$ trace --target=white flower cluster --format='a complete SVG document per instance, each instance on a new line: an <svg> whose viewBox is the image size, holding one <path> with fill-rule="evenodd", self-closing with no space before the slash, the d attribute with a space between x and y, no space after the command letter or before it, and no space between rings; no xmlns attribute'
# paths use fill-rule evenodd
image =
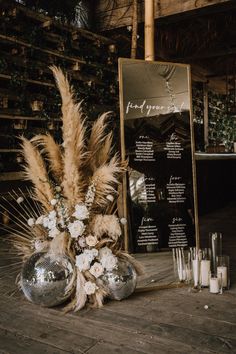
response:
<svg viewBox="0 0 236 354"><path fill-rule="evenodd" d="M89 212L87 208L84 204L78 204L75 206L75 210L72 215L73 219L72 221L68 214L68 208L61 202L57 199L52 199L50 204L54 206L54 210L50 211L47 215L43 215L39 216L36 220L32 218L28 219L28 224L31 228L36 225L41 225L48 230L48 236L53 238L60 234L61 231L68 230L71 237L76 239L81 236L84 232L86 227L83 221L89 218Z"/></svg>
<svg viewBox="0 0 236 354"><path fill-rule="evenodd" d="M76 266L80 272L89 272L90 276L84 284L84 290L87 295L92 295L99 289L95 281L107 271L111 271L118 266L118 259L113 253L111 249L106 246L99 249L99 241L103 235L107 235L115 241L121 234L121 230L119 221L115 215L97 215L89 226L89 232L86 232L86 227L90 214L90 209L94 201L96 189L94 181L89 187L85 199L85 203L76 204L73 211L70 215L64 199L60 197L60 194L55 194L55 199L52 199L50 203L54 208L46 215L40 215L37 219L31 218L28 221L28 226L33 227L39 225L43 226L47 230L49 238L54 238L62 232L67 231L71 238L75 240L76 252L82 252L76 255ZM47 247L49 241L43 242L35 242L35 249L38 251ZM106 198L111 202L115 199L109 194Z"/></svg>
<svg viewBox="0 0 236 354"><path fill-rule="evenodd" d="M89 211L85 204L78 204L76 205L75 206L75 211L72 215L77 219L68 224L68 229L70 234L72 238L77 238L83 235L84 232L86 227L83 221L89 218Z"/></svg>
<svg viewBox="0 0 236 354"><path fill-rule="evenodd" d="M85 271L89 271L96 279L103 275L105 271L111 271L117 267L118 262L117 258L108 247L104 247L99 250L94 248L90 249L85 249L81 254L76 256L76 266L81 272ZM97 288L95 283L91 282L86 282L84 288L87 295L91 295L95 292ZM91 283L90 285L87 283Z"/></svg>
<svg viewBox="0 0 236 354"><path fill-rule="evenodd" d="M90 269L91 263L98 255L98 250L94 248L92 249L88 249L84 250L84 252L79 255L76 256L76 265L80 271L85 271Z"/></svg>
<svg viewBox="0 0 236 354"><path fill-rule="evenodd" d="M60 222L60 218L58 217L58 213L54 210L50 212L48 213L50 214L41 216L36 220L35 224L41 225L45 228L48 229L48 233L49 237L53 238L59 235L60 233L60 228L59 230Z"/></svg>

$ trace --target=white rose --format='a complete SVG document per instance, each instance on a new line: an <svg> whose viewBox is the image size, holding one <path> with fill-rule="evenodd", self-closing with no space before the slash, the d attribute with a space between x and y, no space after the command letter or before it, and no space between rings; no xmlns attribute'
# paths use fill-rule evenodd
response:
<svg viewBox="0 0 236 354"><path fill-rule="evenodd" d="M84 256L85 254L87 258L88 256L89 261L92 262L98 255L98 250L94 248L90 250L85 250L84 252Z"/></svg>
<svg viewBox="0 0 236 354"><path fill-rule="evenodd" d="M30 227L34 226L35 222L34 218L29 218L27 221L27 222Z"/></svg>
<svg viewBox="0 0 236 354"><path fill-rule="evenodd" d="M77 219L80 220L84 220L89 218L89 212L86 206L81 204L77 204L75 207L75 212L71 215L73 216Z"/></svg>
<svg viewBox="0 0 236 354"><path fill-rule="evenodd" d="M102 264L101 264L97 262L95 262L90 269L91 270L89 270L92 275L96 278L100 277L103 273L104 272L104 268L103 268Z"/></svg>
<svg viewBox="0 0 236 354"><path fill-rule="evenodd" d="M77 238L77 237L82 235L85 229L85 226L82 221L78 220L74 221L73 223L69 223L68 228L69 231L72 238Z"/></svg>
<svg viewBox="0 0 236 354"><path fill-rule="evenodd" d="M104 257L111 255L112 255L112 253L111 249L107 247L104 247L100 249L99 252L99 257L97 258L102 259Z"/></svg>
<svg viewBox="0 0 236 354"><path fill-rule="evenodd" d="M52 199L50 202L52 206L55 206L57 204L57 200L56 199Z"/></svg>
<svg viewBox="0 0 236 354"><path fill-rule="evenodd" d="M56 192L60 192L61 191L61 187L60 186L56 186L55 188Z"/></svg>
<svg viewBox="0 0 236 354"><path fill-rule="evenodd" d="M24 200L24 198L22 197L18 197L17 200L18 205L19 204L23 202Z"/></svg>
<svg viewBox="0 0 236 354"><path fill-rule="evenodd" d="M102 265L106 270L110 271L114 269L117 265L118 262L117 257L116 257L113 255L107 255L109 256L102 257L100 261Z"/></svg>
<svg viewBox="0 0 236 354"><path fill-rule="evenodd" d="M90 281L89 281L85 283L84 286L85 293L88 295L90 295L94 294L97 288L96 284Z"/></svg>
<svg viewBox="0 0 236 354"><path fill-rule="evenodd" d="M98 243L97 237L92 235L90 235L86 237L86 242L88 246L93 247Z"/></svg>
<svg viewBox="0 0 236 354"><path fill-rule="evenodd" d="M81 255L76 256L76 265L79 269L81 271L89 270L90 266L90 262L88 257L84 254L79 254Z"/></svg>
<svg viewBox="0 0 236 354"><path fill-rule="evenodd" d="M86 242L85 237L80 237L78 241L79 246L82 248L86 247Z"/></svg>

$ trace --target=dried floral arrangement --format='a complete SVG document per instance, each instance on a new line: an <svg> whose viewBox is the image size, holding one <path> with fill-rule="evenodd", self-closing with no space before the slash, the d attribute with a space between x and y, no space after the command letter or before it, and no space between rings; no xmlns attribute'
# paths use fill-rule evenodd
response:
<svg viewBox="0 0 236 354"><path fill-rule="evenodd" d="M112 157L112 132L106 133L107 127L107 113L101 115L93 125L89 133L86 127L86 120L81 107L81 103L75 103L73 90L70 86L67 78L60 69L54 66L52 70L62 99L62 127L63 145L57 144L51 135L38 135L30 140L22 137L22 146L25 165L25 178L32 182L33 189L30 193L33 200L33 204L24 199L23 195L15 192L14 197L24 215L25 222L19 222L17 229L11 230L13 243L23 261L23 269L18 279L19 284L27 298L32 301L47 306L53 306L67 300L66 310L81 310L87 303L95 307L101 307L106 296L116 298L112 292L112 285L109 279L115 280L119 267L131 267L128 271L130 280L124 281L122 285L130 283L128 292L124 291L123 298L133 292L136 284L136 275L142 272L140 265L133 257L121 250L122 225L127 221L117 216L116 200L118 196L117 188L120 182L120 178L125 169L116 153Z"/></svg>

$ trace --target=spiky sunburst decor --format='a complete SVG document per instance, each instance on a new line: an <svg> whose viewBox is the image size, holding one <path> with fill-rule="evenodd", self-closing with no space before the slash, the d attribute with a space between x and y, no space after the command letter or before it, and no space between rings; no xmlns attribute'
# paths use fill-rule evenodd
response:
<svg viewBox="0 0 236 354"><path fill-rule="evenodd" d="M115 269L119 258L130 262L139 274L140 266L131 256L121 250L122 221L116 215L116 200L118 196L117 188L124 169L117 154L112 156L112 132L106 133L108 113L101 115L93 125L89 133L86 127L86 120L81 107L81 103L75 103L73 90L70 86L67 78L59 68L53 66L51 69L55 77L62 100L62 127L63 145L57 144L51 135L38 135L29 141L22 136L22 146L25 163L25 178L32 182L33 190L29 192L33 202L26 199L22 193L11 193L12 198L16 200L19 206L18 211L24 214L24 221L15 217L15 210L10 212L18 223L17 229L7 228L12 234L13 243L22 258L23 262L36 252L48 252L55 255L62 254L67 255L73 260L76 271L76 283L68 309L80 310L87 302L93 306L98 307L102 306L104 298L107 294L107 289L98 280L104 272Z"/></svg>

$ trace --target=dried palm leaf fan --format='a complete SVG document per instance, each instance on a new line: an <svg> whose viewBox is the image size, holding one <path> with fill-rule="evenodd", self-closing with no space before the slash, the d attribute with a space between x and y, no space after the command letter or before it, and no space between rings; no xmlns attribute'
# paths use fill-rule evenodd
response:
<svg viewBox="0 0 236 354"><path fill-rule="evenodd" d="M21 273L19 284L27 298L31 301L46 306L53 306L70 299L67 309L80 310L87 302L93 306L98 307L102 306L104 296L119 299L126 297L133 292L136 284L136 275L141 272L141 267L131 256L121 251L122 224L125 220L120 220L113 211L118 195L117 188L124 169L117 154L111 156L112 148L112 132L106 134L108 113L101 115L93 125L89 134L86 128L86 121L82 110L81 103L74 102L74 95L67 79L59 68L52 66L52 70L62 99L62 127L63 145L58 145L51 135L38 135L30 140L22 137L22 146L25 163L25 178L31 181L33 185L33 191L29 192L33 199L33 204L18 193L13 196L18 203L20 213L25 216L23 221L19 220L17 230L8 230L14 234L13 242L24 262ZM84 138L89 135L88 140Z"/></svg>

